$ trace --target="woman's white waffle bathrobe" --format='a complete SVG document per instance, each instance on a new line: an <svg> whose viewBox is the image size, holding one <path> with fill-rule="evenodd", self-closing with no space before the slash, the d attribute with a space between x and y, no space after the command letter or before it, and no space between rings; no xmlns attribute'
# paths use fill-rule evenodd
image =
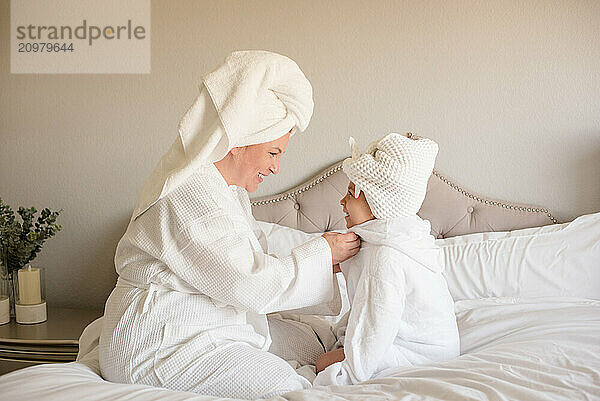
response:
<svg viewBox="0 0 600 401"><path fill-rule="evenodd" d="M454 304L443 275L443 258L430 233L430 222L414 215L387 219L376 219L355 226L350 229L361 237L362 243L360 253L339 265L347 281L347 288L351 309L340 321L336 328L338 341L332 349L344 345L345 360L333 364L318 374L312 385L348 385L386 375L386 369L405 367L450 359L459 356L460 351L458 330L454 312Z"/></svg>
<svg viewBox="0 0 600 401"><path fill-rule="evenodd" d="M316 237L292 250L291 255L281 258L269 255L267 240L252 216L247 191L228 185L212 163L200 168L182 184L130 223L117 248L115 262L119 279L106 304L105 317L100 340L100 367L105 380L123 383L138 383L224 397L250 398L265 397L310 387L310 383L282 359L267 351L271 343L266 313L303 308L305 313L335 312L340 305L339 293L332 269L331 249L324 238Z"/></svg>

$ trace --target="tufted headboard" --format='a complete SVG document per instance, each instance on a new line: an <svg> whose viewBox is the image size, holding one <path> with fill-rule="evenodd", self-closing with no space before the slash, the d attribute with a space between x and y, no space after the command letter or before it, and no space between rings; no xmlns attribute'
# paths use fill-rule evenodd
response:
<svg viewBox="0 0 600 401"><path fill-rule="evenodd" d="M505 231L559 223L548 210L539 206L516 204L480 196L464 189L434 170L428 182L426 197L418 214L422 218L431 221L433 237L443 238L472 233L494 231ZM323 232L332 230L345 229L345 222L339 201L347 191L348 179L341 169L341 161L324 170L301 185L279 194L253 199L252 206L254 217L258 220L273 222L307 232Z"/></svg>

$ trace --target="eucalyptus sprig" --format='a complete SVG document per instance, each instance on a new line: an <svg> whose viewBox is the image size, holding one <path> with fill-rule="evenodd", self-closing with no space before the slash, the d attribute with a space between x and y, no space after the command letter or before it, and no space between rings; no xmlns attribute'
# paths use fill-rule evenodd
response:
<svg viewBox="0 0 600 401"><path fill-rule="evenodd" d="M62 230L62 226L55 221L62 210L55 211L45 208L41 211L39 216L35 220L35 215L38 210L34 207L27 208L19 207L17 212L21 219L21 224L15 218L15 214L10 206L4 203L0 197L0 246L2 261L6 266L9 274L21 268L34 259L40 251L44 242L48 239L55 235L58 231Z"/></svg>

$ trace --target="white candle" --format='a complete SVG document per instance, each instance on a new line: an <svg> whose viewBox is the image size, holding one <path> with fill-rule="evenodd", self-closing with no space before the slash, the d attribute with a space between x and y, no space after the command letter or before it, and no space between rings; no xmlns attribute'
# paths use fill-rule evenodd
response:
<svg viewBox="0 0 600 401"><path fill-rule="evenodd" d="M3 324L8 323L10 320L10 307L9 298L5 296L0 295L0 325Z"/></svg>
<svg viewBox="0 0 600 401"><path fill-rule="evenodd" d="M29 264L28 267L18 270L18 278L19 298L18 303L24 305L32 305L41 303L40 269L31 267Z"/></svg>

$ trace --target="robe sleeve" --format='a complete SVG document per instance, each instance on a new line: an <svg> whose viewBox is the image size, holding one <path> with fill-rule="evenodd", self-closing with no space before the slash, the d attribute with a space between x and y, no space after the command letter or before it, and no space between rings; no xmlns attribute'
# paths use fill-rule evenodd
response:
<svg viewBox="0 0 600 401"><path fill-rule="evenodd" d="M162 259L171 270L199 292L212 298L216 304L228 305L262 314L305 307L330 302L334 293L331 250L325 238L318 237L292 249L288 256L281 258L264 253L254 233L245 220L225 215L219 215L206 219L202 219L191 223L176 236L171 246L163 252Z"/></svg>
<svg viewBox="0 0 600 401"><path fill-rule="evenodd" d="M290 310L290 313L309 315L336 316L340 313L342 306L342 302L339 284L338 279L339 275L335 274L333 277L333 296L330 301L310 306L307 306Z"/></svg>
<svg viewBox="0 0 600 401"><path fill-rule="evenodd" d="M283 257L289 255L292 249L303 244L308 241L322 235L324 233L306 233L302 231L274 223L260 221L256 220L257 225L261 230L266 239L268 247L268 253L273 254L279 257Z"/></svg>
<svg viewBox="0 0 600 401"><path fill-rule="evenodd" d="M310 240L321 236L324 232L308 233L289 227L274 223L255 220L258 226L261 230L266 239L268 246L268 252L276 255L282 257L290 254L291 250L295 247L300 245ZM330 232L344 233L348 230L331 230Z"/></svg>
<svg viewBox="0 0 600 401"><path fill-rule="evenodd" d="M323 233L308 233L274 223L257 221L257 225L261 230L266 239L268 246L268 253L273 254L279 257L283 257L290 254L293 249L313 239L320 237ZM333 290L334 290L332 299L328 302L296 309L289 311L290 313L301 314L308 314L330 316L338 316L342 307L342 297L338 280L338 274L334 274Z"/></svg>
<svg viewBox="0 0 600 401"><path fill-rule="evenodd" d="M355 384L371 379L377 371L381 361L392 346L401 324L401 318L405 305L405 277L402 268L383 253L379 252L369 266L365 266L358 283L349 315L345 333L344 346L345 360L331 365L322 372L314 385L340 385Z"/></svg>

